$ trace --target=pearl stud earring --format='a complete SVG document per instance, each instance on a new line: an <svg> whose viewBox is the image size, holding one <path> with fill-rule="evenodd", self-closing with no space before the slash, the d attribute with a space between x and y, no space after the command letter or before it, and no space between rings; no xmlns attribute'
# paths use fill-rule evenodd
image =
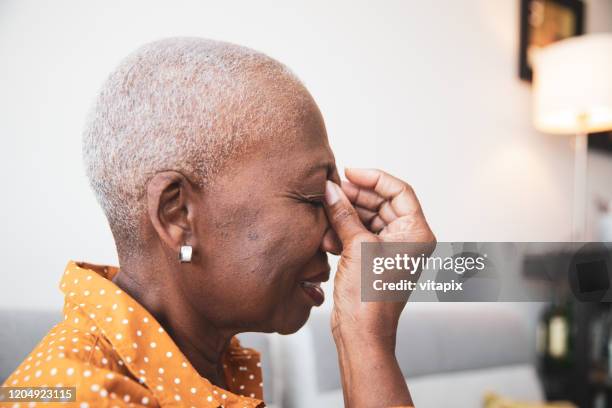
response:
<svg viewBox="0 0 612 408"><path fill-rule="evenodd" d="M179 257L179 261L182 263L190 263L192 259L193 248L189 245L182 245L180 248Z"/></svg>

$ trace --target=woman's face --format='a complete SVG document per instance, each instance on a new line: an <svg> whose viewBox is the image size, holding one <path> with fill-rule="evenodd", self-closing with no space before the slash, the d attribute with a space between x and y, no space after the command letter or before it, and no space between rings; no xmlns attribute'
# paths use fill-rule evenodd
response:
<svg viewBox="0 0 612 408"><path fill-rule="evenodd" d="M328 279L329 267L323 238L329 227L322 203L327 179L339 182L332 151L329 146L323 122L317 111L307 117L297 132L283 141L263 142L251 153L237 160L226 172L217 176L213 185L200 193L195 216L197 245L194 249L198 255L186 274L180 277L182 290L198 313L220 327L244 331L259 331L289 333L297 331L306 321L312 307L321 302L317 289L308 286Z"/></svg>

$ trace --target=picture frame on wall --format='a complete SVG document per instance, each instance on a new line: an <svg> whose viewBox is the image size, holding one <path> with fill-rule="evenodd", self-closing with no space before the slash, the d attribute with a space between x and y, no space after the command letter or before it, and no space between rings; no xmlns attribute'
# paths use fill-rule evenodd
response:
<svg viewBox="0 0 612 408"><path fill-rule="evenodd" d="M533 56L537 49L563 39L584 34L584 3L580 0L520 0L520 28L519 51L519 75L521 79L531 82L532 78L532 64Z"/></svg>
<svg viewBox="0 0 612 408"><path fill-rule="evenodd" d="M612 154L612 132L602 132L598 133L589 134L588 141L588 148L598 151L603 153Z"/></svg>

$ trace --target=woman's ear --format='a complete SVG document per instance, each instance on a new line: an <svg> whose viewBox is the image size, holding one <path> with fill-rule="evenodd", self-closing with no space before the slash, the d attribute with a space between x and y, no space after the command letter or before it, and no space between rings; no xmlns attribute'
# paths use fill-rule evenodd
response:
<svg viewBox="0 0 612 408"><path fill-rule="evenodd" d="M177 253L182 245L196 246L193 225L193 218L195 193L191 184L185 176L175 171L165 171L157 174L147 183L146 202L149 219L158 236L172 251Z"/></svg>

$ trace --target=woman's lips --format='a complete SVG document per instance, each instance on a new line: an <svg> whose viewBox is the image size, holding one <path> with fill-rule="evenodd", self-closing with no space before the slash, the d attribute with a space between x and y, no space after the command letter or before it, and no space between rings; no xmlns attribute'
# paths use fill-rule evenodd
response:
<svg viewBox="0 0 612 408"><path fill-rule="evenodd" d="M324 301L325 296L323 291L320 286L321 282L317 282L302 281L300 284L302 288L306 293L313 301L316 306L320 306Z"/></svg>

